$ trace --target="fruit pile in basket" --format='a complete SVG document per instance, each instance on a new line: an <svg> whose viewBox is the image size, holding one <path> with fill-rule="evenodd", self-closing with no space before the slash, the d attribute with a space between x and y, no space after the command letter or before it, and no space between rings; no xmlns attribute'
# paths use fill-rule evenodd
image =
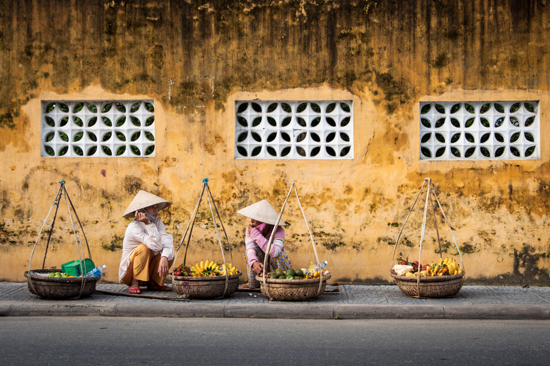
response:
<svg viewBox="0 0 550 366"><path fill-rule="evenodd" d="M285 271L279 268L270 274L268 278L273 279L298 280L318 278L320 277L320 273L321 269L317 268L313 270L309 270L305 268L299 269L293 270L295 269L289 269ZM324 275L327 275L329 271L325 271Z"/></svg>
<svg viewBox="0 0 550 366"><path fill-rule="evenodd" d="M48 274L48 277L65 278L75 278L75 276L71 276L67 273L57 272L53 272Z"/></svg>
<svg viewBox="0 0 550 366"><path fill-rule="evenodd" d="M401 263L392 267L392 272L400 276L415 277L419 276L422 277L426 277L450 275L462 274L464 269L452 258L439 259L438 263L431 262L430 264L422 265L415 261L411 262L399 258L397 262Z"/></svg>
<svg viewBox="0 0 550 366"><path fill-rule="evenodd" d="M300 269L295 270L291 269L284 271L279 268L270 274L269 278L274 279L300 280L305 279L305 273Z"/></svg>
<svg viewBox="0 0 550 366"><path fill-rule="evenodd" d="M234 275L239 273L239 270L230 263L227 264L227 271L225 265L220 265L213 261L208 260L206 261L201 261L190 267L182 265L175 268L173 274L176 276L208 277L215 276L226 276L226 271L228 275Z"/></svg>

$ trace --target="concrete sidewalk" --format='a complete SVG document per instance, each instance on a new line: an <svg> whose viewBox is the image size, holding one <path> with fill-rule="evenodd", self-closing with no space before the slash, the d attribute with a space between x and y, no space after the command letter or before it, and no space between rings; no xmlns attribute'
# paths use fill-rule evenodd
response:
<svg viewBox="0 0 550 366"><path fill-rule="evenodd" d="M344 285L339 286L340 292L325 293L313 301L305 302L282 302L270 301L258 292L237 292L228 298L217 300L198 300L178 299L176 293L143 291L142 294L167 297L172 300L162 300L110 295L97 293L87 298L76 300L42 300L28 292L26 283L0 283L0 316L85 316L150 317L200 317L255 318L322 319L550 319L550 288L538 287L529 288L509 287L464 286L456 297L437 299L415 299L403 295L397 286L366 286ZM97 290L116 292L126 292L127 286L114 284L98 284Z"/></svg>

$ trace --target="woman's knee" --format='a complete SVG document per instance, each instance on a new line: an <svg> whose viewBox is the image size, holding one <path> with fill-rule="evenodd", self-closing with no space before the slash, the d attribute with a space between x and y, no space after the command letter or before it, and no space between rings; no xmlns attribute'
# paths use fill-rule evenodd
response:
<svg viewBox="0 0 550 366"><path fill-rule="evenodd" d="M143 263L148 262L153 258L152 254L153 254L152 250L143 244L140 244L134 251L133 256L134 266L137 264L145 264Z"/></svg>
<svg viewBox="0 0 550 366"><path fill-rule="evenodd" d="M136 251L136 255L149 256L151 256L153 252L152 251L152 250L148 248L145 244L141 244L134 250Z"/></svg>

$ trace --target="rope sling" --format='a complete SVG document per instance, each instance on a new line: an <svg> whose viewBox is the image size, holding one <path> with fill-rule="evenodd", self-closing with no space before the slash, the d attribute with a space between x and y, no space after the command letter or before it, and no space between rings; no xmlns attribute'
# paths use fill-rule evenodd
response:
<svg viewBox="0 0 550 366"><path fill-rule="evenodd" d="M287 203L289 199L293 189L296 195L297 200L307 228L309 233L314 252L316 262L319 267L320 263L318 256L315 245L313 235L310 228L304 211L299 197L295 182L292 183L282 207L270 236L264 258L263 273L262 281L264 289L265 287L267 298L272 298L269 294L269 288L266 283L266 270L269 254L272 248L275 233L285 209ZM319 286L316 297L321 293L323 281L324 274L322 269L320 269Z"/></svg>
<svg viewBox="0 0 550 366"><path fill-rule="evenodd" d="M76 299L80 298L84 290L86 282L86 279L84 271L83 259L85 254L80 234L75 223L75 220L77 222L85 242L88 253L88 257L91 261L92 258L88 242L81 222L73 204L67 192L65 185L65 181L61 179L60 186L53 202L41 228L31 253L28 269L28 276L27 278L28 284L33 290L36 293L32 277L33 273L31 270L33 257L37 246L40 240L42 232L47 225L50 229L49 230L44 256L42 263L42 270L44 270L48 251L53 231L55 227L55 223L62 198L64 197L68 212L78 253L80 262L80 267L82 278L79 295L71 299ZM51 213L55 206L55 211L51 224L47 224Z"/></svg>
<svg viewBox="0 0 550 366"><path fill-rule="evenodd" d="M209 179L205 178L202 182L202 188L191 219L189 222L183 237L177 249L172 268L172 274L177 262L176 262L179 251L187 237L187 241L183 264L185 267L190 242L198 211L203 198L204 193L206 192L207 200L219 245L223 260L225 270L225 286L223 295L218 298L222 298L226 295L229 283L229 274L222 242L218 228L216 217L217 216L221 227L224 233L226 239L231 261L233 264L233 260L230 242L214 199L211 192L209 185L208 186ZM213 215L215 211L216 215Z"/></svg>
<svg viewBox="0 0 550 366"><path fill-rule="evenodd" d="M445 214L437 196L436 191L431 178L425 178L423 183L409 212L401 228L397 238L392 257L390 268L393 266L395 258L395 254L402 234L410 216L414 209L418 200L420 197L424 187L427 187L421 234L420 242L419 257L419 273L421 269L420 267L423 243L425 235L425 231L427 222L428 210L429 206L433 207L433 218L436 231L437 240L439 247L439 254L442 259L442 250L436 215L437 208L438 206L444 219L444 220L448 227L457 250L460 257L461 263L464 270L464 264L462 256L453 232L453 230ZM420 298L420 272L417 278L417 298ZM437 206L434 204L434 200L437 204Z"/></svg>

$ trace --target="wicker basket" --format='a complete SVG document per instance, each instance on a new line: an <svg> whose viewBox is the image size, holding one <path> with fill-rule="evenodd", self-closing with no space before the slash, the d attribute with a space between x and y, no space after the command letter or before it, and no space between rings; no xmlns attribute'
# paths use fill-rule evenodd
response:
<svg viewBox="0 0 550 366"><path fill-rule="evenodd" d="M440 298L452 296L456 295L460 290L464 282L464 277L465 273L454 275L426 277L420 277L420 282L417 287L417 277L398 276L394 272L390 271L391 275L400 289L405 295L413 297Z"/></svg>
<svg viewBox="0 0 550 366"><path fill-rule="evenodd" d="M226 276L197 277L189 276L177 276L171 275L173 285L172 290L186 298L206 299L209 298L219 298L223 297L226 283ZM232 294L237 290L239 283L239 276L243 273L239 271L238 274L230 275L227 289L225 296L228 296Z"/></svg>
<svg viewBox="0 0 550 366"><path fill-rule="evenodd" d="M324 293L326 286L326 281L332 277L330 273L323 277L323 281L321 286L321 290L319 292L319 279L297 280L276 279L266 278L266 284L263 283L263 277L256 276L256 280L260 281L262 294L273 301L304 301L316 298L320 294Z"/></svg>
<svg viewBox="0 0 550 366"><path fill-rule="evenodd" d="M95 292L97 281L102 277L84 277L85 282L83 291L81 295L80 294L83 278L77 278L47 277L33 274L31 276L31 281L28 281L28 291L38 296L43 299L62 299L81 298L89 296ZM45 274L60 272L56 269L37 269L30 272ZM28 278L28 271L24 271L24 275Z"/></svg>

